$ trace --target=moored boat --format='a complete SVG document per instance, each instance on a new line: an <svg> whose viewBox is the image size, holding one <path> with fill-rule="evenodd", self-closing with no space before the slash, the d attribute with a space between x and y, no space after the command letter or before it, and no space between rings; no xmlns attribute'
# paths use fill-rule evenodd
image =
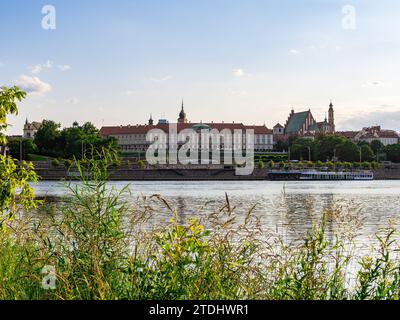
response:
<svg viewBox="0 0 400 320"><path fill-rule="evenodd" d="M367 181L374 180L374 173L371 171L338 172L320 171L314 170L304 171L296 170L284 171L274 170L269 172L268 176L270 180L285 181L295 180L306 181L363 181L363 180Z"/></svg>

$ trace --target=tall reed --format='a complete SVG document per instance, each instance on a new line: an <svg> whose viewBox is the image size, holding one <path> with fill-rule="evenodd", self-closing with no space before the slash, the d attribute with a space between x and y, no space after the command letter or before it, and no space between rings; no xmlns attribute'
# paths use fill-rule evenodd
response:
<svg viewBox="0 0 400 320"><path fill-rule="evenodd" d="M340 210L333 208L322 213L319 219L299 242L288 244L274 235L266 234L252 205L245 216L240 215L227 196L218 210L201 219L194 217L182 223L171 205L159 195L141 198L138 205L129 200L129 187L118 190L109 187L107 183L108 173L112 168L113 158L106 154L82 162L77 161L75 167L81 178L80 184L66 182L66 196L53 209L46 204L39 208L40 219L28 213L20 212L17 219L8 223L7 231L0 235L0 299L196 299L299 299L303 300L382 299L399 299L400 264L395 254L399 247L396 242L397 232L393 226L377 233L379 248L366 257L356 258L350 250L354 238L349 230L328 237L327 223L335 220L339 226L348 226L356 221ZM43 283L45 266L52 266L56 273L55 288L47 290ZM169 214L169 221L150 228L148 221L160 213ZM161 202L163 209L158 209Z"/></svg>

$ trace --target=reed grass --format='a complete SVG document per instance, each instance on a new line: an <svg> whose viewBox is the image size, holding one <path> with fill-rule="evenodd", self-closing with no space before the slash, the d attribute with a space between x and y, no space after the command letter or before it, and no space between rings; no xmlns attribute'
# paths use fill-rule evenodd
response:
<svg viewBox="0 0 400 320"><path fill-rule="evenodd" d="M39 208L42 217L38 220L28 213L21 213L16 220L9 222L0 239L0 299L46 300L51 299L63 300L180 299L202 300L209 299L327 300L400 299L400 262L396 256L397 245L396 241L397 233L395 227L389 227L377 233L378 248L367 256L355 257L350 250L358 227L356 219L336 209L325 211L309 231L299 242L288 244L277 237L267 234L262 230L260 221L251 208L246 216L236 215L236 208L230 202L228 196L218 210L201 219L193 218L184 223L180 223L175 211L165 199L158 195L140 198L140 205L132 204L126 197L129 193L129 187L118 190L107 188L107 175L110 159L95 159L76 164L82 180L80 185L66 183L66 194L62 203L53 208L45 204ZM56 271L56 285L54 290L46 290L42 287L44 266L53 266ZM154 227L148 227L148 222L160 210L153 207L154 202L162 203L164 210L170 217L169 221ZM339 226L345 227L328 238L327 221L335 220Z"/></svg>

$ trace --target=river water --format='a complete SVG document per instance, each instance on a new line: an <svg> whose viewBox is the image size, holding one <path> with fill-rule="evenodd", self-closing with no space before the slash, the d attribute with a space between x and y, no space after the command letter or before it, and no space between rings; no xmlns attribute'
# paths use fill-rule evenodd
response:
<svg viewBox="0 0 400 320"><path fill-rule="evenodd" d="M225 192L228 196L231 206L236 206L235 212L239 216L244 216L255 205L253 213L260 217L263 229L267 231L276 233L281 237L287 240L296 240L311 228L312 224L319 221L324 211L337 207L340 221L340 215L357 216L357 221L362 220L362 224L356 225L357 231L356 243L367 246L374 243L374 234L381 228L385 228L391 223L397 223L399 219L400 207L400 181L340 181L280 182L264 181L186 182L110 182L109 185L118 189L130 184L131 194L129 198L135 201L142 196L160 195L168 201L171 207L175 208L179 218L183 222L190 216L202 217L221 208L225 201ZM60 197L66 194L65 184L56 182L41 182L34 186L36 196ZM170 218L170 213L161 205L159 212L150 223L155 224L162 224ZM329 231L334 233L336 228L354 222L344 219L343 221L328 226Z"/></svg>

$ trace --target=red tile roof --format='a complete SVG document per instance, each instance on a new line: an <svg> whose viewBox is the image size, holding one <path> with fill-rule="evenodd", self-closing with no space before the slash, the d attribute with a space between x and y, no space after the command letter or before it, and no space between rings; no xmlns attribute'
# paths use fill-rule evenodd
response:
<svg viewBox="0 0 400 320"><path fill-rule="evenodd" d="M335 133L336 135L345 137L351 139L355 138L355 136L360 132L354 131L345 131L339 132L339 131Z"/></svg>
<svg viewBox="0 0 400 320"><path fill-rule="evenodd" d="M105 136L119 135L138 134L146 134L150 130L154 129L158 129L162 130L167 133L169 130L169 124L158 124L156 125L148 125L122 126L102 127L100 130L100 135ZM240 130L253 129L256 134L271 134L274 132L265 126L246 126L241 123L204 123L201 125L206 125L214 129L221 131L227 129L232 131L235 130ZM177 131L179 132L185 129L189 129L197 124L183 123L177 123Z"/></svg>

